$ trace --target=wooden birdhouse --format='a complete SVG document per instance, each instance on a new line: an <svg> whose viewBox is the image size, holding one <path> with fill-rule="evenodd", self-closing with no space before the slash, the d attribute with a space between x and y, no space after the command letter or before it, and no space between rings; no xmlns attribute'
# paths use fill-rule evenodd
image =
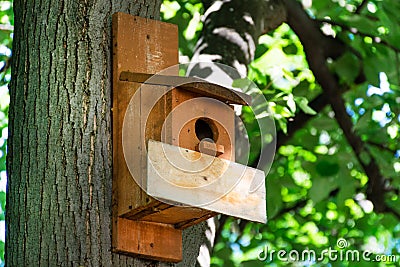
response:
<svg viewBox="0 0 400 267"><path fill-rule="evenodd" d="M222 213L236 217L266 223L266 213L264 172L235 163L235 132L233 104L247 105L251 100L248 96L216 84L210 83L198 78L177 76L179 70L170 67L178 64L178 31L175 25L133 16L117 12L113 17L113 216L113 250L120 253L131 254L153 259L175 262L180 261L182 256L182 230L218 214ZM262 185L252 189L255 180ZM166 69L162 74L153 75Z"/></svg>

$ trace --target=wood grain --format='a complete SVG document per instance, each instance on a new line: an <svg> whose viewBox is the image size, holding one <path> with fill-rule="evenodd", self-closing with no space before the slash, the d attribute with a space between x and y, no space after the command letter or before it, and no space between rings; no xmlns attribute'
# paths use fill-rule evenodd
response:
<svg viewBox="0 0 400 267"><path fill-rule="evenodd" d="M120 233L116 242L118 250L121 253L136 254L142 257L171 262L178 262L182 260L182 230L176 229L173 226L164 224L148 222L128 220L129 219L118 218L119 231Z"/></svg>
<svg viewBox="0 0 400 267"><path fill-rule="evenodd" d="M160 198L224 214L257 222L266 223L265 175L263 171L223 159L213 157L208 155L155 141L150 140L148 144L148 193L154 197ZM185 165L186 169L181 167Z"/></svg>
<svg viewBox="0 0 400 267"><path fill-rule="evenodd" d="M174 229L172 225L154 224L124 219L122 217L140 213L162 204L148 196L135 181L143 184L145 179L143 175L146 169L146 158L141 156L145 150L145 132L142 125L141 115L142 111L141 100L142 95L141 84L129 82L120 81L118 77L122 71L132 71L152 73L163 69L178 63L178 38L176 25L169 24L137 17L122 13L117 13L112 16L113 44L113 106L112 110L113 120L113 214L112 241L113 251L129 254L139 254L143 257L175 262L181 259L181 231ZM124 151L122 140L123 130L125 126L125 131L129 133L130 141ZM124 125L124 119L127 114L132 117L132 121ZM130 161L134 167L129 169L125 160ZM137 101L139 105L130 105L130 101ZM168 244L170 239L174 244ZM148 137L155 137L153 134Z"/></svg>
<svg viewBox="0 0 400 267"><path fill-rule="evenodd" d="M220 85L206 81L206 80L195 77L170 76L155 74L138 73L125 71L120 74L119 81L125 81L142 83L158 85L164 85L179 88L193 92L205 96L209 96L222 101L229 104L250 105L251 103L251 99L250 95L245 94L239 91L224 87Z"/></svg>
<svg viewBox="0 0 400 267"><path fill-rule="evenodd" d="M134 179L145 185L143 174L146 169L146 158L136 156L144 154L145 148L145 134L141 117L143 111L141 106L129 104L135 94L142 84L119 81L120 72L127 71L155 73L178 63L178 38L176 25L156 21L121 13L114 13L113 18L113 133L113 208L117 216L127 214L147 204L155 205L140 187L136 185L131 173L137 175ZM124 154L122 143L122 127L130 127L128 130L132 136L129 147L125 148L131 152ZM142 167L128 169L125 158L128 153L132 157L128 159L134 161L133 165ZM128 105L130 114L133 118L133 122L123 125ZM137 101L142 102L141 95ZM150 133L148 137L156 137ZM151 96L144 95L144 99ZM145 90L140 90L140 94Z"/></svg>

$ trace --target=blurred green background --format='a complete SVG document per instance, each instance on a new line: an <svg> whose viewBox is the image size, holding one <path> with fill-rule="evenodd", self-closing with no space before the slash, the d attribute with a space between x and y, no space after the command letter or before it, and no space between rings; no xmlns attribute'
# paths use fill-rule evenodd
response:
<svg viewBox="0 0 400 267"><path fill-rule="evenodd" d="M368 178L339 126L329 105L317 112L307 105L323 93L309 68L302 44L297 36L287 24L283 24L276 29L260 37L254 60L248 67L248 78L255 82L269 102L269 107L273 111L278 133L287 134L288 122L296 119L300 112L314 116L278 149L272 168L267 177L267 203L268 223L264 225L227 218L222 218L223 227L218 231L211 261L212 266L351 266L398 266L399 262L331 261L326 257L322 262L315 259L297 262L285 262L274 257L261 261L257 257L266 246L270 250L295 250L301 252L307 249L320 253L329 247L340 250L336 242L344 237L348 249L373 252L371 259L380 254L400 256L400 159L399 129L400 115L400 16L400 3L396 0L380 1L320 0L316 1L301 1L308 15L317 23L324 34L338 39L350 48L341 57L328 61L329 68L345 91L344 96L347 114L351 117L354 133L360 136L368 150L358 157L366 164L373 158L377 162L381 174L387 178L388 191L385 195L385 203L391 209L377 214L372 203L366 196ZM205 11L201 1L191 0L164 1L161 11L163 20L178 25L181 62L190 61L202 28L202 19ZM260 134L250 110L243 109L242 117L251 140L257 140ZM259 155L251 153L250 162ZM356 78L363 75L363 82ZM251 146L259 146L256 141Z"/></svg>

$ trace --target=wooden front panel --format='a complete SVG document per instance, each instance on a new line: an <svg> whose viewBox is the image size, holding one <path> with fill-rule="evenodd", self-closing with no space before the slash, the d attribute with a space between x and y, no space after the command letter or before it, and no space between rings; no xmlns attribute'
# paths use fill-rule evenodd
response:
<svg viewBox="0 0 400 267"><path fill-rule="evenodd" d="M148 196L138 185L135 181L145 184L146 160L145 146L146 138L156 138L160 131L158 128L159 122L165 119L165 105L167 96L162 95L160 102L154 105L154 109L149 116L148 131L145 131L143 126L145 122L142 118L143 113L150 108L147 101L153 97L153 90L139 83L123 81L119 80L120 73L124 71L140 72L152 74L162 70L178 63L178 37L177 26L157 21L142 18L116 12L113 16L113 96L112 110L113 118L113 233L112 239L114 251L130 254L139 254L144 257L175 262L181 259L181 231L174 229L172 225L152 224L125 219L120 216L130 217L134 214L147 212L160 204L168 207ZM128 136L129 142L123 144L122 135ZM166 86L158 86L161 91L165 90ZM126 158L130 163L130 170L126 163ZM124 122L128 112L129 120ZM178 74L171 70L171 74ZM142 90L138 90L142 85ZM135 102L132 106L131 101ZM135 176L134 180L131 173Z"/></svg>
<svg viewBox="0 0 400 267"><path fill-rule="evenodd" d="M172 92L172 114L169 116L171 125L171 131L172 141L166 143L185 148L198 151L198 147L201 137L196 131L196 122L199 119L206 122L213 133L213 140L217 146L223 147L223 153L217 156L231 161L235 161L235 145L234 112L233 107L214 99L206 97L202 97L201 95L180 89L174 89Z"/></svg>
<svg viewBox="0 0 400 267"><path fill-rule="evenodd" d="M159 122L165 119L165 105L167 96L163 96L159 103L155 105L152 113L148 118L148 131L144 132L142 114L148 106L146 101L153 98L153 92L147 88L143 88L142 84L122 81L119 80L119 76L122 71L142 72L152 74L174 65L178 64L178 37L177 26L163 22L137 17L122 13L115 13L113 18L113 138L113 209L117 216L128 213L147 204L152 205L152 200L135 183L130 172L136 173L135 179L145 184L146 155L144 145L147 138L155 138L158 132ZM138 169L129 171L126 163L122 145L122 134L123 126L129 128L131 138L128 150L132 152L130 159ZM134 121L128 125L123 123L129 103L140 86L142 86L137 105L129 105L129 111ZM165 86L158 86L164 91ZM176 74L173 69L170 74Z"/></svg>

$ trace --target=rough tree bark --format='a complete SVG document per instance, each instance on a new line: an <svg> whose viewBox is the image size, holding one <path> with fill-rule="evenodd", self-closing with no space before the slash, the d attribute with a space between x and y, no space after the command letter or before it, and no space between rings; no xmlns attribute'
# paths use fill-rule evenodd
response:
<svg viewBox="0 0 400 267"><path fill-rule="evenodd" d="M6 265L11 266L167 266L167 264L142 260L111 253L111 183L112 179L111 116L111 15L118 11L149 18L159 18L160 1L73 1L65 0L59 1L44 0L40 1L14 1L15 23L12 74L10 89L9 133L7 165L8 176L7 207Z"/></svg>
<svg viewBox="0 0 400 267"><path fill-rule="evenodd" d="M225 64L234 68L243 76L246 76L247 70L247 65L253 60L256 47L260 35L264 34L280 25L286 18L286 11L280 0L262 0L240 1L226 1L222 0L214 1L209 1L205 0L203 3L206 9L203 22L203 31L197 43L192 61L210 61Z"/></svg>

